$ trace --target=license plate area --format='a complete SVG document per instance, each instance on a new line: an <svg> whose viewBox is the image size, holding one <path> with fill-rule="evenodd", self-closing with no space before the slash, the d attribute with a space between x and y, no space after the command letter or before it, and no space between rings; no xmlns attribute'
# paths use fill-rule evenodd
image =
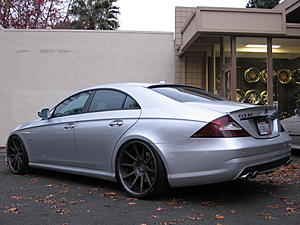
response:
<svg viewBox="0 0 300 225"><path fill-rule="evenodd" d="M256 120L259 135L267 135L272 134L271 125L270 127L270 122L266 120L258 120L257 122Z"/></svg>

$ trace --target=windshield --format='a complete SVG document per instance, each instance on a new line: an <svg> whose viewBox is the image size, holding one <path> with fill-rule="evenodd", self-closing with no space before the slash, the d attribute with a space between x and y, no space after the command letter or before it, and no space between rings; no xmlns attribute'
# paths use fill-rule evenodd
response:
<svg viewBox="0 0 300 225"><path fill-rule="evenodd" d="M153 86L149 87L150 89L174 100L181 102L189 102L210 101L225 101L225 99L214 94L204 91L201 89L195 87L183 86L179 85L163 86L156 85L158 86Z"/></svg>

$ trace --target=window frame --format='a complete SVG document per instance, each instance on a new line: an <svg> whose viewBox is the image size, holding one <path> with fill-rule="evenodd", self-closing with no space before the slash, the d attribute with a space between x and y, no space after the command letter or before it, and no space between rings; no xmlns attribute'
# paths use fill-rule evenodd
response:
<svg viewBox="0 0 300 225"><path fill-rule="evenodd" d="M93 91L91 99L87 99L91 101L87 102L89 103L86 108L86 111L83 113L91 113L102 112L113 111L130 110L139 110L141 109L140 105L137 100L130 95L123 91L117 89L109 88L99 88L97 89L93 89ZM104 110L90 111L90 107L93 100L97 91L103 91L101 90L105 90L118 92L125 95L124 101L123 101L121 109L110 109ZM138 108L126 109L124 109L124 107L127 97L129 97L133 99L138 105Z"/></svg>
<svg viewBox="0 0 300 225"><path fill-rule="evenodd" d="M74 94L70 96L69 96L58 103L51 111L52 111L50 119L51 118L59 118L68 116L79 115L85 112L87 106L93 95L93 90L85 90ZM70 98L71 98L76 95L78 95L86 92L92 92L89 95L88 99L87 99L81 112L81 113L66 115L58 116L54 116L55 112L57 108L57 107Z"/></svg>

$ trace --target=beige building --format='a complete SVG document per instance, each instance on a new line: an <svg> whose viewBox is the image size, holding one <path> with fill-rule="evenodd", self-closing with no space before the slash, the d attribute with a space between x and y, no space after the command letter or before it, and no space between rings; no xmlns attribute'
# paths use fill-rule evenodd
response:
<svg viewBox="0 0 300 225"><path fill-rule="evenodd" d="M287 0L273 9L249 9L227 8L187 7L176 7L176 19L175 48L176 52L175 63L175 82L199 86L208 91L239 101L254 104L266 104L278 106L280 116L283 118L291 115L296 107L300 107L300 0Z"/></svg>
<svg viewBox="0 0 300 225"><path fill-rule="evenodd" d="M0 112L0 146L4 146L9 132L14 127L19 124L37 118L37 111L42 108L54 106L61 99L76 90L98 84L120 82L158 82L162 80L171 83L179 83L193 85L237 101L246 102L253 104L273 104L278 106L281 117L290 116L296 107L300 107L300 0L287 0L273 9L248 9L226 8L188 7L176 7L175 34L166 32L87 31L69 30L9 30L0 28L0 101L2 110Z"/></svg>

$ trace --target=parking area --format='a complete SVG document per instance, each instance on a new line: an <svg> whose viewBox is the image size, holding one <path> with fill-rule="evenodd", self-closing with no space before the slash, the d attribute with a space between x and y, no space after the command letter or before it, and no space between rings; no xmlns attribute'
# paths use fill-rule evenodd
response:
<svg viewBox="0 0 300 225"><path fill-rule="evenodd" d="M36 225L41 224L46 225L60 224L68 225L99 224L103 225L110 224L114 225L137 224L189 224L242 225L279 224L300 225L300 158L298 153L294 158L294 162L287 167L283 167L268 175L261 175L254 179L202 186L172 189L164 196L149 200L139 200L128 196L118 184L97 179L37 169L32 170L31 174L22 176L12 174L4 161L5 155L5 149L0 149L0 224L11 225L27 224Z"/></svg>

